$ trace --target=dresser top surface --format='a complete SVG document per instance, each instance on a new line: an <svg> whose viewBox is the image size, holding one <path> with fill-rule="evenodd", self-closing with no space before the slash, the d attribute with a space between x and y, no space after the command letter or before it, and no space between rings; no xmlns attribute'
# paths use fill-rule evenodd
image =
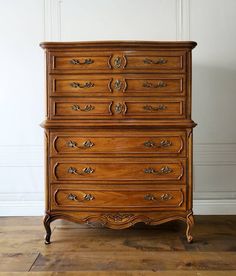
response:
<svg viewBox="0 0 236 276"><path fill-rule="evenodd" d="M115 48L142 48L140 47L149 48L160 49L177 48L188 48L193 49L198 44L194 41L117 41L119 40L112 41L106 40L108 41L91 41L69 42L44 42L40 43L40 46L44 49L56 49L61 48L72 49L79 48L77 49L84 48L108 48L106 47Z"/></svg>

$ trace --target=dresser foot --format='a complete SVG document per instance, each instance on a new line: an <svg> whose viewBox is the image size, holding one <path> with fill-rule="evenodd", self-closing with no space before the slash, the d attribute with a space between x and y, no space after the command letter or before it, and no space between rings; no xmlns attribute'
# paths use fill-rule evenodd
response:
<svg viewBox="0 0 236 276"><path fill-rule="evenodd" d="M44 239L45 244L50 244L51 232L51 226L50 228L51 219L52 217L48 214L47 213L44 217L44 225L46 232L46 234L44 238L45 240Z"/></svg>
<svg viewBox="0 0 236 276"><path fill-rule="evenodd" d="M192 229L194 224L194 219L193 214L192 212L188 214L187 217L186 221L187 225L186 234L187 241L188 243L192 243L193 239L193 238L191 234Z"/></svg>

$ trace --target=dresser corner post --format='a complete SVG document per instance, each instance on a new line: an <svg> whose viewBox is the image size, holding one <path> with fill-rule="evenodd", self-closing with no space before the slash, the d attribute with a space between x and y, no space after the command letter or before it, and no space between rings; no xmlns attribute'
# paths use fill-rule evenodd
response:
<svg viewBox="0 0 236 276"><path fill-rule="evenodd" d="M194 225L194 218L192 210L191 212L187 214L186 221L187 226L186 231L186 235L187 241L188 243L192 243L193 239L192 233L192 229Z"/></svg>
<svg viewBox="0 0 236 276"><path fill-rule="evenodd" d="M48 213L46 213L43 220L44 225L46 232L44 239L44 243L46 244L50 244L51 233L51 229L50 224L52 221L52 216Z"/></svg>

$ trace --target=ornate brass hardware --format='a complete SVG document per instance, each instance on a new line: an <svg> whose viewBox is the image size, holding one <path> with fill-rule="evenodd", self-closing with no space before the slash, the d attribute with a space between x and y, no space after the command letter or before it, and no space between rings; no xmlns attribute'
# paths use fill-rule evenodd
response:
<svg viewBox="0 0 236 276"><path fill-rule="evenodd" d="M172 195L165 193L164 195L163 193L160 197L160 200L165 201L172 199L173 197ZM154 196L156 195L150 194L146 194L144 197L145 200L152 201L157 200L159 199Z"/></svg>
<svg viewBox="0 0 236 276"><path fill-rule="evenodd" d="M144 199L150 201L156 200L156 197L152 194L148 194L144 196Z"/></svg>
<svg viewBox="0 0 236 276"><path fill-rule="evenodd" d="M121 57L117 56L114 60L114 68L120 68L121 66L122 61Z"/></svg>
<svg viewBox="0 0 236 276"><path fill-rule="evenodd" d="M69 167L68 169L68 173L72 174L81 175L88 174L92 174L94 171L95 170L90 167L87 167L82 170L82 172L78 172L78 170L74 167Z"/></svg>
<svg viewBox="0 0 236 276"><path fill-rule="evenodd" d="M160 198L162 199L160 200L166 201L171 199L174 197L172 195L165 193L166 194L162 194Z"/></svg>
<svg viewBox="0 0 236 276"><path fill-rule="evenodd" d="M162 167L159 171L154 169L155 168L148 168L144 169L144 173L151 174L155 174L159 175L168 174L174 171L169 167L167 166L164 167Z"/></svg>
<svg viewBox="0 0 236 276"><path fill-rule="evenodd" d="M119 103L115 105L115 113L119 114L123 112L125 107L123 104Z"/></svg>
<svg viewBox="0 0 236 276"><path fill-rule="evenodd" d="M90 194L85 194L83 198L83 200L80 200L83 201L84 200L89 201L94 199L94 197ZM69 194L68 197L69 200L76 201L80 201L78 198L77 195L71 194Z"/></svg>
<svg viewBox="0 0 236 276"><path fill-rule="evenodd" d="M74 105L70 108L72 108L72 110L76 111L80 111L78 110L83 111L90 111L95 109L95 107L91 105L87 105L83 108L82 108L78 105Z"/></svg>
<svg viewBox="0 0 236 276"><path fill-rule="evenodd" d="M151 148L159 148L170 147L172 144L172 142L168 140L163 140L158 144L152 141L147 141L143 143L145 144L142 144L146 147Z"/></svg>
<svg viewBox="0 0 236 276"><path fill-rule="evenodd" d="M122 82L120 80L116 80L114 83L114 89L119 90L122 88Z"/></svg>
<svg viewBox="0 0 236 276"><path fill-rule="evenodd" d="M158 60L154 60L146 58L142 61L146 64L161 64L159 65L165 64L169 61L163 58L159 58Z"/></svg>
<svg viewBox="0 0 236 276"><path fill-rule="evenodd" d="M90 88L95 86L95 84L91 82L87 82L83 84L82 84L78 82L72 82L70 85L74 88Z"/></svg>
<svg viewBox="0 0 236 276"><path fill-rule="evenodd" d="M148 82L147 81L143 83L143 87L148 88L162 88L167 86L167 84L162 81L161 81L156 84L152 84L154 83Z"/></svg>
<svg viewBox="0 0 236 276"><path fill-rule="evenodd" d="M166 106L162 104L156 107L151 106L153 105L147 105L143 106L143 109L149 111L158 111L162 110L162 111L167 109L167 106Z"/></svg>
<svg viewBox="0 0 236 276"><path fill-rule="evenodd" d="M78 146L76 142L74 141L69 141L67 142L67 146L71 148L90 148L95 145L94 144L94 143L89 140L85 141L83 144L83 146Z"/></svg>
<svg viewBox="0 0 236 276"><path fill-rule="evenodd" d="M86 65L94 63L94 62L95 61L90 58L86 59L84 61L80 61L79 59L74 59L70 60L70 64L71 63L75 65L81 65L88 64Z"/></svg>

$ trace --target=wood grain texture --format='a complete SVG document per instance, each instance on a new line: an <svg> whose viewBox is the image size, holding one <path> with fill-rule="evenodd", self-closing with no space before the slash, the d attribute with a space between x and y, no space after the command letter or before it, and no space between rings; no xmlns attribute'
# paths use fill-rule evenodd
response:
<svg viewBox="0 0 236 276"><path fill-rule="evenodd" d="M108 42L40 43L46 52L47 104L46 120L42 125L46 130L46 214L44 220L46 232L46 244L50 243L51 230L50 223L57 219L64 219L82 223L97 223L116 229L123 229L139 222L154 225L174 220L180 220L186 223L186 235L188 243L192 241L193 216L192 211L192 128L196 125L191 118L191 50L196 46L195 42L114 41Z"/></svg>

